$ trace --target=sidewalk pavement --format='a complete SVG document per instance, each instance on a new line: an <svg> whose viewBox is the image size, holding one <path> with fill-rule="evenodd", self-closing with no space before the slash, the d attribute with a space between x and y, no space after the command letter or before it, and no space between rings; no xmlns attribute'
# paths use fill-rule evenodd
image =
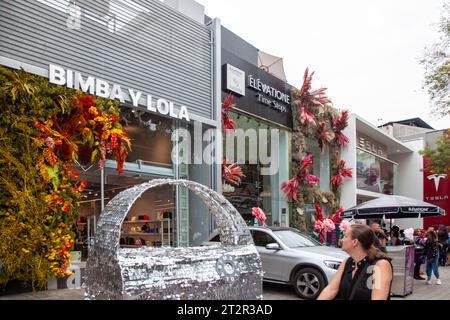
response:
<svg viewBox="0 0 450 320"><path fill-rule="evenodd" d="M441 274L442 285L435 285L437 284L427 285L424 281L418 280L414 280L414 284L413 293L405 297L393 297L392 300L450 300L450 267L440 267L440 276ZM31 293L26 293L14 295L0 296L0 300L84 300L84 289L63 289L61 290L50 290ZM264 284L264 293L263 295L265 300L295 300L299 299L292 288L288 286L269 284ZM433 277L431 282L435 282L434 277Z"/></svg>
<svg viewBox="0 0 450 320"><path fill-rule="evenodd" d="M436 285L434 275L432 277L432 285L427 285L425 280L414 280L413 294L409 295L405 297L393 298L395 300L450 300L450 265L445 267L439 267L440 278L442 282L442 285ZM426 278L426 274L421 276Z"/></svg>

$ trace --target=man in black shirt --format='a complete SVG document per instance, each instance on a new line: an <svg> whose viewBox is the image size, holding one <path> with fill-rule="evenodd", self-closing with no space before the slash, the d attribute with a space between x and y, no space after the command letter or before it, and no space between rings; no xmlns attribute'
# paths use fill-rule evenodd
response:
<svg viewBox="0 0 450 320"><path fill-rule="evenodd" d="M382 251L382 252L386 253L386 244L387 238L385 234L378 223L372 223L370 226L371 228L374 232L376 236L375 239L374 243L375 247Z"/></svg>

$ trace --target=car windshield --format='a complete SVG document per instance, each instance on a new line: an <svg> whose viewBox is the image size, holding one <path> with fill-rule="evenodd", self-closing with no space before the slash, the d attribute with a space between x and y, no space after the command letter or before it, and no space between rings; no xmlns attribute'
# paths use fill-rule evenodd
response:
<svg viewBox="0 0 450 320"><path fill-rule="evenodd" d="M274 231L274 233L286 246L290 248L309 247L320 246L321 244L317 241L304 234L290 230L280 230L278 231Z"/></svg>

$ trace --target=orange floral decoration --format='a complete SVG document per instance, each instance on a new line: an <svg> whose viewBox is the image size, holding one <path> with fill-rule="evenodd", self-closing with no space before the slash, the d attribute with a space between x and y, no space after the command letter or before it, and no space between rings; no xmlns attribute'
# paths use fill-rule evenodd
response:
<svg viewBox="0 0 450 320"><path fill-rule="evenodd" d="M53 187L45 199L53 214L47 217L49 224L53 221L61 221L49 235L49 248L47 256L51 272L55 277L59 277L72 274L67 270L70 266L70 251L74 242L74 234L69 233L73 219L64 219L64 217L72 217L77 216L79 208L77 203L81 193L87 186L87 182L79 180L78 172L71 170L75 160L84 163L98 163L101 168L108 156L112 156L117 162L117 172L121 173L128 153L131 148L131 142L125 130L119 122L119 111L113 104L103 103L97 104L91 95L77 97L72 103L70 113L54 115L51 119L43 121L35 121L34 125L37 130L36 139L42 153L37 165L44 181Z"/></svg>

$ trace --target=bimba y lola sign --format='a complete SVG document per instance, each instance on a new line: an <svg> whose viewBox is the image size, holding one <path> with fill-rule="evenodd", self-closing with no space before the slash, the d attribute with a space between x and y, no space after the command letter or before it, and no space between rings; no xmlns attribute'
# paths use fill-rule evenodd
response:
<svg viewBox="0 0 450 320"><path fill-rule="evenodd" d="M175 110L173 102L166 99L161 98L153 100L152 96L148 94L144 95L141 91L137 91L132 89L128 89L124 92L119 84L110 85L107 81L96 78L92 76L83 77L81 73L51 64L49 66L49 82L55 84L65 86L69 88L78 89L84 92L103 98L112 100L117 99L122 103L125 103L125 100L131 101L134 107L139 107L141 100L145 101L147 110L177 119L184 119L187 121L191 121L186 106L182 105L180 106L179 110Z"/></svg>

